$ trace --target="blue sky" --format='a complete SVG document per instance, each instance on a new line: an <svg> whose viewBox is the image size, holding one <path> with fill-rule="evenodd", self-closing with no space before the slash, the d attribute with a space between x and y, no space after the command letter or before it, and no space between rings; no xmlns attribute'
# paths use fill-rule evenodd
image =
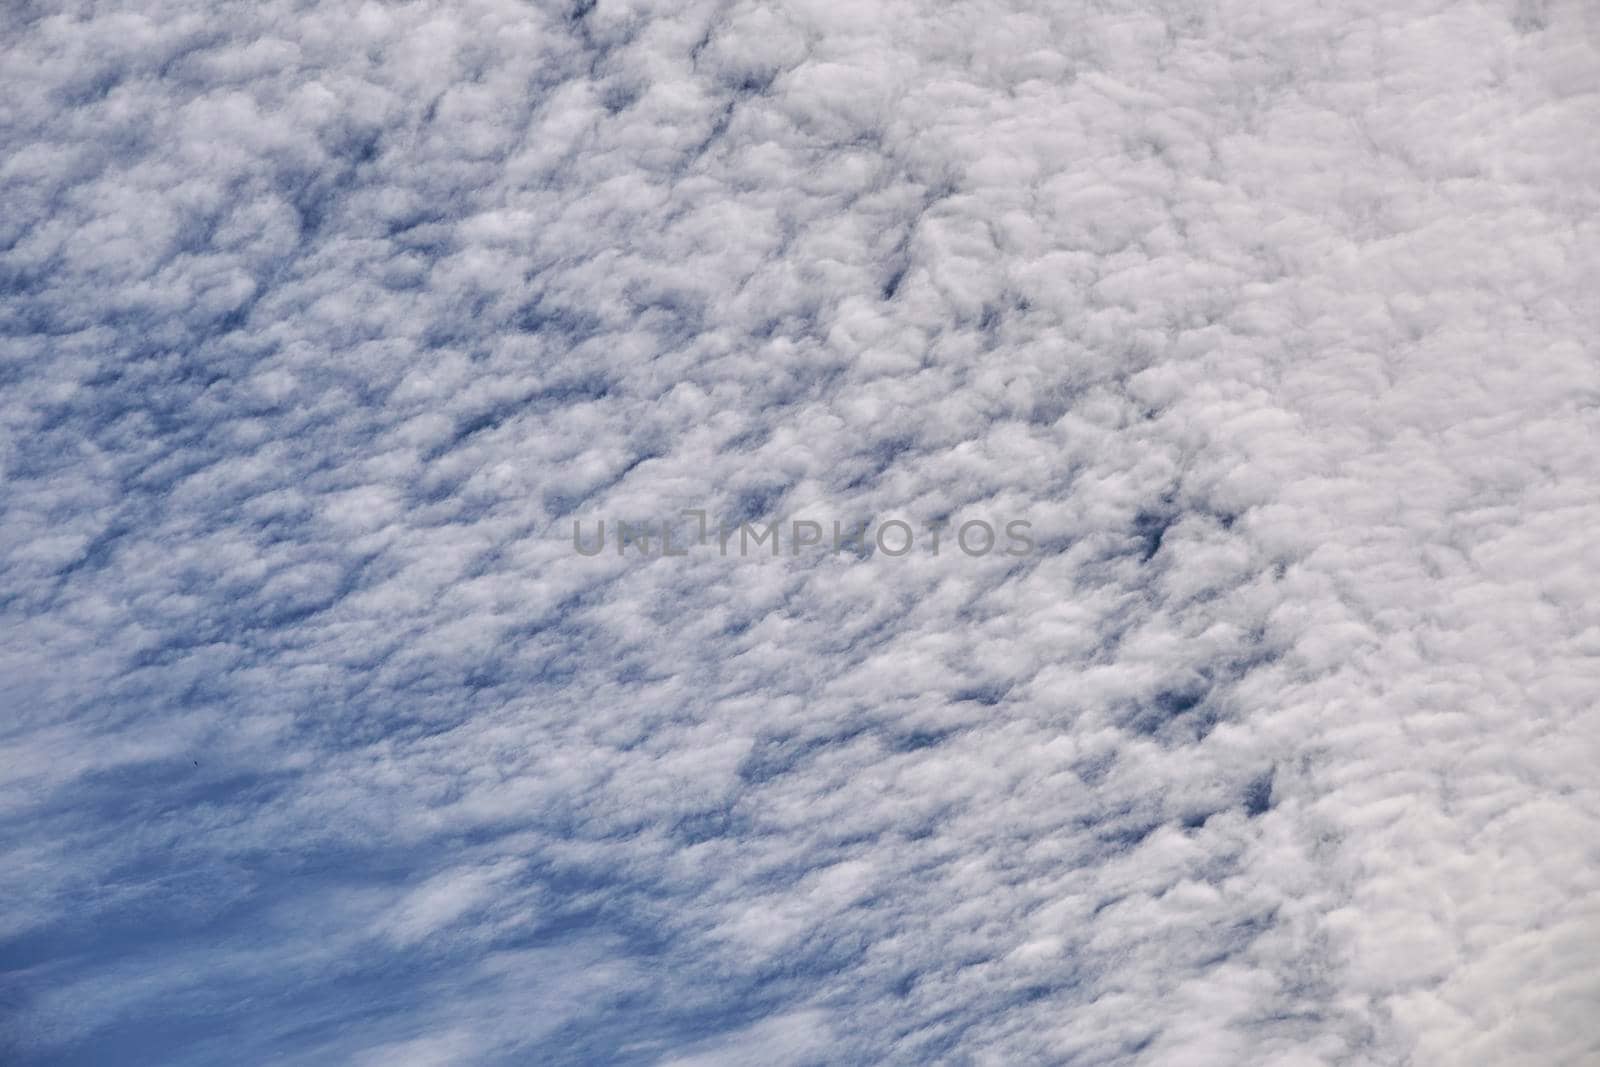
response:
<svg viewBox="0 0 1600 1067"><path fill-rule="evenodd" d="M1600 20L1579 1L1148 4L350 2L182 4L12 4L0 21L0 1047L8 1064L700 1064L1575 1064L1599 1055L1600 854L1597 430ZM687 508L724 522L911 523L915 549L725 554L575 553L572 524L680 518ZM1021 521L1032 533L1027 554L927 549L923 524Z"/></svg>

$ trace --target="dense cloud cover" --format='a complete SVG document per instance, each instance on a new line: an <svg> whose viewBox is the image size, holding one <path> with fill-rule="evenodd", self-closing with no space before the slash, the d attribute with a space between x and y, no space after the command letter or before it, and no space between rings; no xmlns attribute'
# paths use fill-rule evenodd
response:
<svg viewBox="0 0 1600 1067"><path fill-rule="evenodd" d="M1600 1058L1600 475L1600 10L1582 0L851 3L841 1L15 2L0 10L0 1052L16 1064L731 1064L1575 1064ZM576 554L571 525L671 516L686 507L728 520L1031 522L1033 554L988 553Z"/></svg>

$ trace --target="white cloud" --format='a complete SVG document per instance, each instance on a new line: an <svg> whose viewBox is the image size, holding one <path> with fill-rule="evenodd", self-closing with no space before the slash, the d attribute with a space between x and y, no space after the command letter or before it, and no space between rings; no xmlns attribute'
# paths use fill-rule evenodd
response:
<svg viewBox="0 0 1600 1067"><path fill-rule="evenodd" d="M229 1058L422 1062L1153 1062L1582 1064L1600 1048L1587 1014L1600 896L1595 574L1596 196L1600 23L1577 1L1184 7L995 4L324 3L229 5L202 19L162 0L8 12L0 77L0 479L0 991L15 1059L195 1062ZM1039 555L726 558L577 557L571 522L668 517L687 506L722 517L1030 519Z"/></svg>

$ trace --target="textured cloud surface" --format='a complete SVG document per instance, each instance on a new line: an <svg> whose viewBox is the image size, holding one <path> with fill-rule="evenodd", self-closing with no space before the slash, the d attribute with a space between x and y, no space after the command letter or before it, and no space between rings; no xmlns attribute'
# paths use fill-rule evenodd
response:
<svg viewBox="0 0 1600 1067"><path fill-rule="evenodd" d="M1581 0L1134 2L435 2L19 3L0 12L0 1041L14 1064L1444 1064L1600 1063L1600 347L1600 13ZM914 522L916 550L579 555L571 530L684 510L727 521ZM922 523L1031 522L1030 555L925 550Z"/></svg>

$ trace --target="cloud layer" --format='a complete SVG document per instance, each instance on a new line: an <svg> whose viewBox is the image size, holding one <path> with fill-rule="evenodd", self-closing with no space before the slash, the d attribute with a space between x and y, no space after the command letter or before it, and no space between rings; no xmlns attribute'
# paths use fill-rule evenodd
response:
<svg viewBox="0 0 1600 1067"><path fill-rule="evenodd" d="M0 1040L17 1063L216 1063L1584 1064L1600 1054L1599 550L1600 20L1579 1L1306 4L550 2L178 4L12 4L0 31ZM572 522L671 517L688 508L730 521L1028 520L1035 554L576 555Z"/></svg>

